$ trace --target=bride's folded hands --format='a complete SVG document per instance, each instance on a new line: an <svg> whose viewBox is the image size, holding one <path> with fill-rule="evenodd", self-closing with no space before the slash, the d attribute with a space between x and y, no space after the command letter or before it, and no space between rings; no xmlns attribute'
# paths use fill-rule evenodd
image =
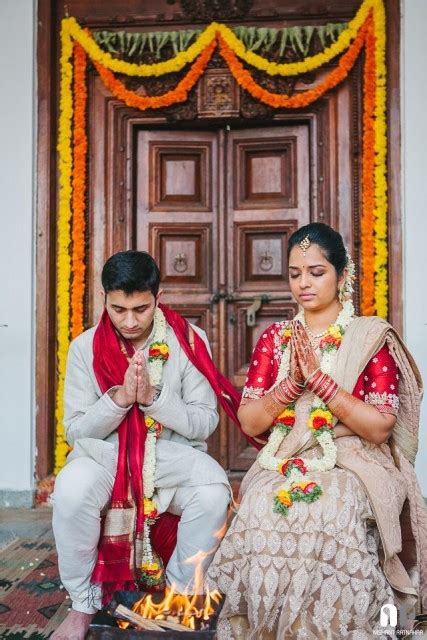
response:
<svg viewBox="0 0 427 640"><path fill-rule="evenodd" d="M309 339L308 334L300 322L295 322L291 343L297 359L299 368L304 379L305 387L323 400L336 418L353 432L368 441L377 444L381 444L387 441L396 422L396 418L393 414L382 413L373 405L368 404L362 400L355 397L337 385L331 376L323 373L320 369L318 359Z"/></svg>
<svg viewBox="0 0 427 640"><path fill-rule="evenodd" d="M291 341L291 352L296 361L296 366L301 374L302 382L306 386L307 379L320 369L320 362L313 348L307 333L302 324L298 321L294 321Z"/></svg>

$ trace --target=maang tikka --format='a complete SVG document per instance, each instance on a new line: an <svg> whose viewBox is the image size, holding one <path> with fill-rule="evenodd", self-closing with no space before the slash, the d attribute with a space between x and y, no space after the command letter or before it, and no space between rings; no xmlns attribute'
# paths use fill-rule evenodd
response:
<svg viewBox="0 0 427 640"><path fill-rule="evenodd" d="M305 257L305 254L308 248L310 247L311 243L309 236L307 235L299 244L300 247Z"/></svg>

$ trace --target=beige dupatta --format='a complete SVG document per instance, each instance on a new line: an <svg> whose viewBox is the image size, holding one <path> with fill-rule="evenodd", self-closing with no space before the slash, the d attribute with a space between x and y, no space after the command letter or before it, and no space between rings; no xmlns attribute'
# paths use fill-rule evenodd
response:
<svg viewBox="0 0 427 640"><path fill-rule="evenodd" d="M391 586L399 592L417 597L417 613L427 613L427 511L413 467L417 450L422 383L420 374L411 355L394 329L385 321L376 317L359 317L354 320L348 328L338 352L333 376L340 386L351 394L360 374L374 355L386 342L399 368L399 393L400 405L396 423L388 444L376 445L362 439L340 423L336 424L337 465L356 474L366 490L379 531L383 548L382 567ZM296 420L293 430L284 440L278 452L280 456L291 457L318 446L307 427L307 420L313 396L307 392L296 402ZM255 473L261 469L256 462L242 482L242 493Z"/></svg>

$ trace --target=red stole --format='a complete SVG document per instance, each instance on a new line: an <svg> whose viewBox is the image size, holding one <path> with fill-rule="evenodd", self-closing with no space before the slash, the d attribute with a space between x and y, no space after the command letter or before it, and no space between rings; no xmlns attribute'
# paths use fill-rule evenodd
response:
<svg viewBox="0 0 427 640"><path fill-rule="evenodd" d="M133 519L126 515L135 512L133 530L124 524L121 535L105 535L102 531L98 549L98 557L91 581L103 583L104 595L120 588L135 589L139 578L138 569L134 560L135 547L142 538L144 520L142 471L145 449L146 431L143 413L136 403L129 411L118 428L119 444L117 471L112 493L110 511L114 510L114 521L126 523ZM215 367L204 342L183 317L164 305L159 305L168 323L174 331L181 347L195 367L207 378L228 416L240 427L237 417L240 395L231 384ZM95 333L93 342L94 372L102 393L114 386L122 385L128 362L120 347L120 342L108 314L105 310ZM176 532L179 518L165 512L152 528L152 544L166 566L176 544ZM260 449L259 444L249 437L250 442Z"/></svg>

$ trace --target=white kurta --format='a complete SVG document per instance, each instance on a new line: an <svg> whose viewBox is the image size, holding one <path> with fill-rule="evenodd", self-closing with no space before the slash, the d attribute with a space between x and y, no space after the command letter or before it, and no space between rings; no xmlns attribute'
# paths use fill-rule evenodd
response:
<svg viewBox="0 0 427 640"><path fill-rule="evenodd" d="M226 473L218 463L206 453L207 447L206 440L215 430L219 420L215 393L207 380L190 361L180 346L173 330L168 325L166 338L171 355L163 367L162 390L159 399L148 408L144 408L145 412L164 426L156 447L156 470L155 483L159 512L167 510L175 489L180 486L192 486L216 483L229 484ZM72 342L68 354L64 399L64 422L67 442L74 448L67 460L72 460L83 455L90 457L105 467L114 477L117 463L118 441L117 429L129 409L119 407L110 397L115 388L102 395L93 370L93 340L96 327L83 333ZM141 350L147 360L149 347L154 334L154 330ZM198 333L209 347L205 332L193 326Z"/></svg>
<svg viewBox="0 0 427 640"><path fill-rule="evenodd" d="M226 473L215 460L206 453L206 441L218 424L215 395L207 380L194 366L182 350L172 329L168 325L167 334L170 356L163 368L161 396L145 412L164 426L156 447L155 495L160 513L167 510L181 516L176 547L166 569L166 578L180 590L194 589L194 566L187 561L201 551L206 552L201 570L205 571L219 542L218 531L224 526L231 490ZM71 597L73 609L92 614L101 606L101 586L91 584L91 577L97 556L97 548L100 532L100 514L108 507L117 466L118 442L117 429L129 409L118 407L111 398L114 388L103 395L95 378L93 366L93 339L96 328L91 328L74 340L69 349L65 386L65 412L64 421L67 441L74 447L57 478L53 498L53 522L61 579ZM142 350L146 358L153 336L152 332ZM194 327L208 346L204 332Z"/></svg>

